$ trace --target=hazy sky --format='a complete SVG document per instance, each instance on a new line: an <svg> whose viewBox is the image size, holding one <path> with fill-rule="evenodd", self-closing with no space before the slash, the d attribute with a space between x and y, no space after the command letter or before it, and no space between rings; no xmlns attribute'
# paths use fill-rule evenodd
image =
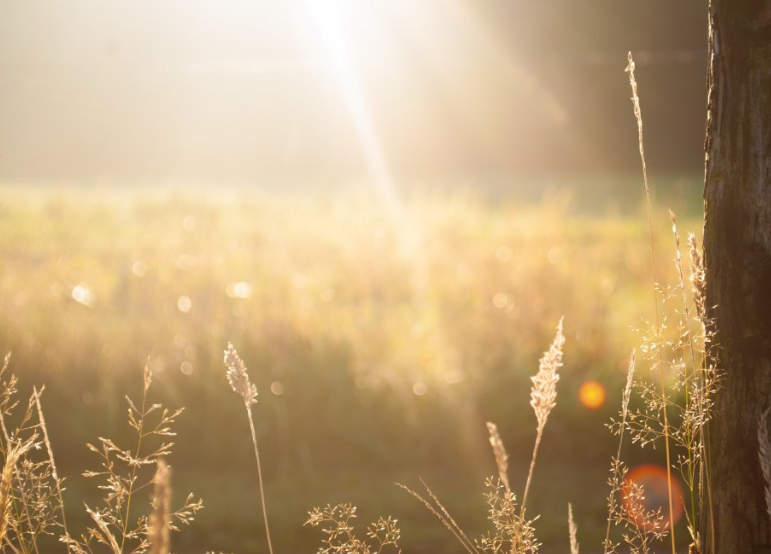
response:
<svg viewBox="0 0 771 554"><path fill-rule="evenodd" d="M613 171L634 166L636 153L624 68L626 49L641 51L639 76L651 137L651 156L660 166L685 172L700 170L704 103L704 2L599 0L588 3L565 0L473 2L469 0L275 0L206 1L202 0L0 0L0 182L151 182L155 181L246 182L265 180L333 181L366 177L373 163L384 164L394 175L412 178L496 176L525 171Z"/></svg>

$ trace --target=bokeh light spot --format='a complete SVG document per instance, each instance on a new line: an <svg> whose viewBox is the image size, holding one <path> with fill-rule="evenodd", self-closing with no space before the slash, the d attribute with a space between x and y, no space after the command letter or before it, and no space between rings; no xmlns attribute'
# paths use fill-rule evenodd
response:
<svg viewBox="0 0 771 554"><path fill-rule="evenodd" d="M132 265L132 272L135 276L139 277L143 277L146 275L147 269L146 263L140 260L136 260Z"/></svg>
<svg viewBox="0 0 771 554"><path fill-rule="evenodd" d="M84 286L79 284L74 287L71 292L72 298L77 302L84 305L89 307L93 306L95 300L95 296L89 289Z"/></svg>
<svg viewBox="0 0 771 554"><path fill-rule="evenodd" d="M499 292L495 294L492 300L493 306L499 309L502 309L506 307L509 301L508 296L504 293Z"/></svg>
<svg viewBox="0 0 771 554"><path fill-rule="evenodd" d="M191 232L195 230L197 223L196 217L192 215L188 215L182 220L182 225L185 231Z"/></svg>
<svg viewBox="0 0 771 554"><path fill-rule="evenodd" d="M604 387L596 381L590 380L584 382L579 389L579 400L584 407L591 409L597 409L604 405L606 397L606 392Z"/></svg>
<svg viewBox="0 0 771 554"><path fill-rule="evenodd" d="M270 389L273 394L277 396L283 395L284 391L284 386L281 382L277 381L275 381L271 383Z"/></svg>
<svg viewBox="0 0 771 554"><path fill-rule="evenodd" d="M664 529L669 527L669 506L666 468L655 464L643 464L635 467L627 473L622 489L622 497L623 507L629 517L639 525L649 531L663 531L659 528L654 529L650 518L644 517L644 513L660 510L664 517ZM678 481L673 476L670 481L672 490L673 504L673 512L672 516L675 524L682 518L684 510L683 504L684 490ZM634 496L635 485L642 489L642 497L635 501Z"/></svg>
<svg viewBox="0 0 771 554"><path fill-rule="evenodd" d="M179 310L184 313L189 313L192 307L192 303L191 299L187 296L183 295L177 299L177 306Z"/></svg>
<svg viewBox="0 0 771 554"><path fill-rule="evenodd" d="M226 292L229 297L234 298L238 298L245 299L251 297L252 293L252 287L248 282L244 281L229 283L226 288Z"/></svg>
<svg viewBox="0 0 771 554"><path fill-rule="evenodd" d="M413 385L412 389L414 394L418 396L422 396L426 394L428 389L427 385L423 382L422 381L418 381L413 384Z"/></svg>

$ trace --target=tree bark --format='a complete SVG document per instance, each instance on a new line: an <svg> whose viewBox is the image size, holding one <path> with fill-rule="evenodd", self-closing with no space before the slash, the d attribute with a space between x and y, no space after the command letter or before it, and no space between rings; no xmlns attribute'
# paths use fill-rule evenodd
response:
<svg viewBox="0 0 771 554"><path fill-rule="evenodd" d="M708 78L709 94L705 151L705 225L704 244L706 271L708 316L714 319L715 348L723 374L722 385L715 398L714 418L709 427L715 533L714 542L710 536L709 516L704 509L701 523L702 553L733 554L771 552L771 526L764 499L764 481L758 459L758 417L771 403L771 3L766 0L711 0L710 5L710 68Z"/></svg>

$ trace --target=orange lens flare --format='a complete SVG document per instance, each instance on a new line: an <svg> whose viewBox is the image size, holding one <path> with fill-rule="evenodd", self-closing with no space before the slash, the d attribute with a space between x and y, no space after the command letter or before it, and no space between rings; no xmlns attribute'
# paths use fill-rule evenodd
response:
<svg viewBox="0 0 771 554"><path fill-rule="evenodd" d="M606 392L604 387L596 381L591 380L583 383L579 389L579 400L584 407L591 409L597 409L604 405L606 397Z"/></svg>
<svg viewBox="0 0 771 554"><path fill-rule="evenodd" d="M621 493L623 507L629 518L642 528L648 531L663 531L669 528L667 473L664 467L653 464L642 464L629 471L625 479ZM671 483L673 499L673 518L675 525L682 518L684 510L684 490L680 483L672 476ZM650 517L651 513L659 510L664 519L657 525L654 518Z"/></svg>

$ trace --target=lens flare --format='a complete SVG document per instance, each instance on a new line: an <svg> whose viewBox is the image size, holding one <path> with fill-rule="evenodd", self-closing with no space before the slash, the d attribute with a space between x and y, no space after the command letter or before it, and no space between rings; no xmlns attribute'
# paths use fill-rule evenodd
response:
<svg viewBox="0 0 771 554"><path fill-rule="evenodd" d="M629 517L641 527L650 531L654 530L661 531L669 527L667 473L664 467L653 464L642 464L629 471L624 481L622 492L623 507ZM670 481L672 490L673 502L673 520L675 524L682 518L684 509L684 491L680 483L673 476ZM645 513L659 510L664 516L663 528L655 528L651 519L645 517ZM634 484L642 488L642 497L635 500L633 494Z"/></svg>
<svg viewBox="0 0 771 554"><path fill-rule="evenodd" d="M591 409L597 409L604 405L606 397L606 392L604 387L599 383L590 379L582 384L579 389L579 400L584 407Z"/></svg>

